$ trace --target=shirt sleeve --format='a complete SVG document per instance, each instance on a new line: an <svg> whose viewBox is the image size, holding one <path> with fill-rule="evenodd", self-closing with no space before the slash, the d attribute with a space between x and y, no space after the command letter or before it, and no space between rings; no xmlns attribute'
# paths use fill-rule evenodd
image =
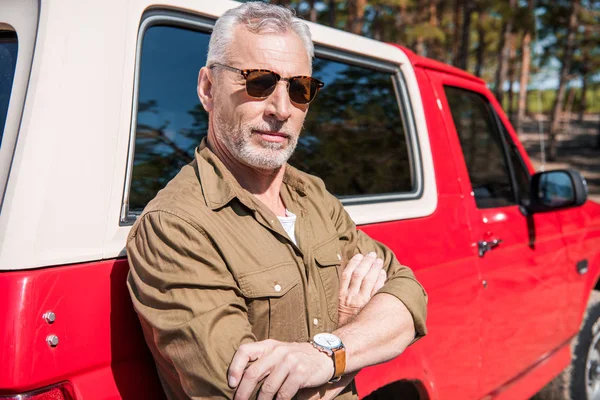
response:
<svg viewBox="0 0 600 400"><path fill-rule="evenodd" d="M416 334L415 339L412 343L426 335L427 295L423 287L416 279L411 269L401 264L391 250L383 244L371 238L363 232L357 229L355 224L338 199L333 196L329 195L331 217L338 231L340 242L342 243L345 259L349 259L358 253L366 254L372 251L376 252L378 257L384 259L384 268L387 274L387 281L377 293L388 293L399 299L407 308L413 318Z"/></svg>
<svg viewBox="0 0 600 400"><path fill-rule="evenodd" d="M256 341L247 317L247 305L230 271L204 231L181 217L165 211L155 211L143 215L132 230L127 243L127 250L130 266L128 285L134 306L142 324L146 340L154 356L161 380L169 398L233 398L233 392L227 384L227 369L237 349L243 343Z"/></svg>

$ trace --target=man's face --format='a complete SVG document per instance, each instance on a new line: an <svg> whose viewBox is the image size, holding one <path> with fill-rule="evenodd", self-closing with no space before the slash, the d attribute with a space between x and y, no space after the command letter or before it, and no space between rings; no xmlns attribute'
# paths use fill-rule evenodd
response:
<svg viewBox="0 0 600 400"><path fill-rule="evenodd" d="M291 102L287 89L287 82L280 81L271 95L265 99L255 99L247 95L245 88L245 79L239 74L217 67L212 70L213 80L213 95L212 126L216 138L237 161L255 168L272 170L283 166L294 151L309 106ZM231 57L226 64L239 69L267 69L275 72L284 77L303 75L310 75L311 71L310 61L301 40L295 33L260 35L251 33L242 26L237 26L229 53Z"/></svg>

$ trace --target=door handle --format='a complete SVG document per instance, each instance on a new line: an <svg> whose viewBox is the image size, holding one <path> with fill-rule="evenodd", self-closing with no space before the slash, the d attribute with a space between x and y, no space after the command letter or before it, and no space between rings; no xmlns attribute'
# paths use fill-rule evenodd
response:
<svg viewBox="0 0 600 400"><path fill-rule="evenodd" d="M502 242L502 240L497 238L495 238L491 240L482 240L478 242L478 252L480 257L484 257L485 253L499 246Z"/></svg>

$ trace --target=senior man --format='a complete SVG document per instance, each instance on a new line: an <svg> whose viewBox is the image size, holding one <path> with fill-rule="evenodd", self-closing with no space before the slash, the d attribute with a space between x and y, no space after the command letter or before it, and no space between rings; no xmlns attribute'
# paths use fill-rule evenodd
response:
<svg viewBox="0 0 600 400"><path fill-rule="evenodd" d="M285 8L261 3L246 3L225 13L216 23L209 45L207 65L200 70L197 89L201 103L209 115L207 139L197 148L195 158L150 202L130 232L127 248L131 266L128 286L147 341L155 359L162 384L169 398L199 398L218 397L244 399L256 396L260 399L302 397L356 397L355 387L349 384L361 368L383 362L401 354L408 345L425 334L426 294L409 269L401 265L389 249L359 231L339 201L328 192L320 179L301 172L286 164L298 140L309 105L323 84L312 77L313 45L308 27Z"/></svg>

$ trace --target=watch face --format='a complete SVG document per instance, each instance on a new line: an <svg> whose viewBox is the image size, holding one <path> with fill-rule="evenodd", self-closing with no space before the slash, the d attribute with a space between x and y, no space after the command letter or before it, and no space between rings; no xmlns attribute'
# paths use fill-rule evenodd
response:
<svg viewBox="0 0 600 400"><path fill-rule="evenodd" d="M330 349L335 349L341 346L342 343L339 337L330 333L321 333L316 335L315 335L313 339L315 343L323 347Z"/></svg>

